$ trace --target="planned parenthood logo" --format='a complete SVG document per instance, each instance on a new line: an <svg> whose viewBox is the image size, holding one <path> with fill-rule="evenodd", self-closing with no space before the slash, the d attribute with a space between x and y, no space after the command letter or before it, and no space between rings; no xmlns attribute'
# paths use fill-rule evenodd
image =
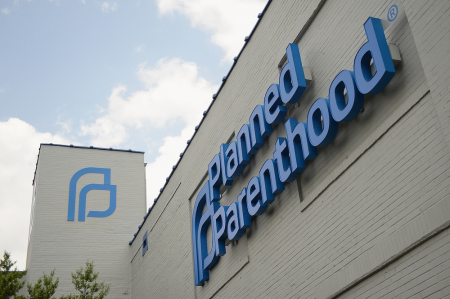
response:
<svg viewBox="0 0 450 299"><path fill-rule="evenodd" d="M98 168L90 167L79 170L75 173L71 179L70 184L69 195L68 214L67 221L74 221L75 216L76 194L76 188L78 180L84 175L90 173L96 173L104 175L104 184L90 184L83 187L80 192L79 198L78 221L85 221L86 209L86 197L88 192L92 190L101 190L110 191L110 204L108 209L104 211L89 211L87 217L107 217L113 214L116 208L116 185L111 185L111 170L107 168Z"/></svg>
<svg viewBox="0 0 450 299"><path fill-rule="evenodd" d="M342 70L331 83L327 97L319 98L309 108L306 122L299 122L295 119L284 120L287 115L287 104L295 104L301 97L307 87L298 45L290 43L286 50L287 63L281 71L278 84L274 83L267 90L264 100L264 105L257 105L250 116L249 122L242 126L234 141L220 146L220 152L214 156L208 166L209 178L197 196L192 214L192 237L195 281L195 285L200 286L209 280L210 271L226 252L225 240L238 240L252 224L252 217L261 216L276 199L275 195L283 193L286 184L294 182L306 166L305 160L314 160L319 154L317 147L327 147L337 135L339 122L350 122L362 111L365 94L375 95L385 88L396 72L393 61L380 19L370 17L364 24L367 40L357 52L353 62L353 70ZM259 172L259 176L252 177L233 203L228 206L220 205L222 185L232 186L234 179L238 178L250 160L251 155L255 155L273 131L273 126L284 123L287 137L278 137L274 145L275 149L273 157L266 160ZM208 253L207 234L209 226L212 233L212 245ZM399 10L395 7L389 17L394 18ZM371 62L376 69L372 74Z"/></svg>

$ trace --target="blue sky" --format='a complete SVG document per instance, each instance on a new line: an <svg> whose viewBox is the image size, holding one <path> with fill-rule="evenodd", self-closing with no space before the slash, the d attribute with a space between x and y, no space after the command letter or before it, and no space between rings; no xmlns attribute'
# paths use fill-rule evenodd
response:
<svg viewBox="0 0 450 299"><path fill-rule="evenodd" d="M161 15L155 2L151 1L117 3L116 10L102 11L100 2L62 1L57 2L37 1L25 1L11 6L11 12L0 19L0 36L3 45L0 49L0 79L2 91L0 98L4 104L0 121L5 121L12 117L17 117L30 123L39 131L56 132L61 129L59 122L83 120L87 121L95 119L98 105L107 107L107 100L112 88L119 83L134 91L142 87L135 74L139 64L146 62L151 66L159 59L165 57L176 57L197 63L200 75L216 83L230 66L229 62L219 63L224 54L221 48L211 43L207 35L200 30L191 27L188 19L177 14ZM81 137L80 142L84 143L88 142Z"/></svg>
<svg viewBox="0 0 450 299"><path fill-rule="evenodd" d="M31 196L31 185L39 144L48 142L132 149L146 152L148 204L152 202L197 124L231 65L232 59L244 44L244 37L249 34L267 0L151 0L147 1L43 0L1 0L0 5L0 204L0 250L9 250L21 270L25 266Z"/></svg>

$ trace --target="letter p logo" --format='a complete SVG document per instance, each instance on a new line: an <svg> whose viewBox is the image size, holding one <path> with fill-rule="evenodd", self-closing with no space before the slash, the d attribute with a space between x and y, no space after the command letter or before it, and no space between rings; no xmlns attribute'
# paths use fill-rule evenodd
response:
<svg viewBox="0 0 450 299"><path fill-rule="evenodd" d="M78 221L85 221L86 207L86 196L89 191L94 190L105 190L110 191L110 204L108 209L104 211L90 211L87 216L90 217L108 217L115 211L116 207L116 185L110 185L111 177L111 170L106 168L98 168L90 167L79 170L75 173L71 179L70 184L69 195L68 214L67 221L74 221L75 215L76 193L76 186L79 179L82 176L89 173L98 173L104 175L104 184L90 184L83 187L80 192L79 199L79 204Z"/></svg>

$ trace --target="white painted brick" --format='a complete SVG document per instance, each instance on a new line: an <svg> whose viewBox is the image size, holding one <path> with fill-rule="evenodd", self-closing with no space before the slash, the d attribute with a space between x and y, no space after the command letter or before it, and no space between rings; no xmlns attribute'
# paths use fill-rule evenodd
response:
<svg viewBox="0 0 450 299"><path fill-rule="evenodd" d="M449 83L447 61L445 41L449 29L441 24L448 21L448 11L438 7L438 2L421 1L397 3L404 6L406 14L386 30L387 41L399 47L403 61L396 74L384 91L375 96L366 96L364 113L348 124L341 124L337 138L327 147L319 150L318 159L307 163L307 168L299 177L304 199L310 199L309 205L301 204L296 182L286 185L286 189L262 216L255 218L245 241L233 247L211 272L209 282L203 287L194 287L190 225L194 197L188 201L207 169L207 165L223 143L246 122L256 104L262 104L267 87L278 81L279 72L278 65L288 43L292 42L317 5L319 1L279 1L272 2L167 186L131 249L135 253L139 251L143 232L149 229L149 251L143 259L138 253L131 263L133 298L144 298L150 295L167 298L322 298L317 294L333 294L354 278L354 273L364 274L374 266L382 263L394 253L398 253L449 219L437 213L431 213L437 204L444 205L448 199L449 165L448 137L450 133L446 103ZM303 65L311 69L313 80L300 101L300 107L289 110L289 116L305 122L309 107L318 97L327 97L330 83L342 69L352 69L354 56L366 39L363 24L368 16L381 17L393 1L327 1L299 42ZM368 298L420 296L420 292L448 293L444 285L432 281L444 272L438 269L446 253L437 250L449 244L449 234L447 229L343 293L342 298ZM251 177L257 174L265 160L272 157L276 137L285 136L284 127L279 125L221 200L222 206L232 203ZM180 187L172 198L171 193L181 181ZM353 270L339 277L345 267ZM248 262L240 267L243 257L248 257ZM433 16L439 12L442 22ZM235 275L228 278L230 271L236 271Z"/></svg>
<svg viewBox="0 0 450 299"><path fill-rule="evenodd" d="M34 284L44 271L48 274L55 268L55 274L60 280L55 297L64 294L76 293L72 283L71 273L85 266L87 260L94 261L95 271L100 272L99 281L111 283L110 298L129 298L122 292L131 290L128 242L138 226L135 221L145 212L145 189L143 153L126 152L45 145L41 145L36 177L37 187L33 229L27 257L27 282ZM78 199L81 188L89 184L103 184L103 174L87 174L78 179L75 221L67 221L69 190L69 184L72 177L77 171L86 167L111 168L111 184L117 186L116 209L113 214L105 218L86 217L86 222L78 222ZM109 206L109 192L92 190L87 195L86 213L91 210L105 211Z"/></svg>

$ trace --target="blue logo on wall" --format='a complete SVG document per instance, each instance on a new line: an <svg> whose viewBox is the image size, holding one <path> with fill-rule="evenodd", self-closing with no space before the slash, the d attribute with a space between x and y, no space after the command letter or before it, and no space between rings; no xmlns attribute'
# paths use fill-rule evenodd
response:
<svg viewBox="0 0 450 299"><path fill-rule="evenodd" d="M103 190L110 191L110 204L108 209L104 211L89 211L87 217L107 217L111 215L115 211L116 207L116 185L111 185L111 170L106 168L98 168L91 167L80 170L75 173L71 179L70 183L69 196L68 214L67 221L74 221L75 215L76 193L76 186L79 178L86 174L91 173L96 173L104 175L104 184L90 184L83 187L80 192L79 199L79 204L78 221L85 221L86 209L86 196L89 191L94 190Z"/></svg>
<svg viewBox="0 0 450 299"><path fill-rule="evenodd" d="M275 195L283 192L287 183L293 182L306 166L305 161L315 159L318 154L317 147L326 147L337 135L339 122L351 122L360 112L364 103L364 95L368 94L375 95L383 90L395 74L393 61L380 19L370 17L364 24L367 40L358 51L353 61L353 70L343 70L332 81L326 98L319 98L310 106L306 123L290 118L285 122L286 137L277 137L273 159L269 158L262 166L258 176L252 177L233 203L228 206L221 206L219 202L221 198L220 188L224 185L232 186L234 179L240 175L250 159L264 143L264 138L271 135L274 125L282 123L287 113L286 103L293 104L300 99L306 88L306 84L298 44L289 44L286 50L287 62L280 73L279 84L272 84L267 90L263 105L257 105L250 116L249 123L242 126L234 141L220 146L220 153L214 156L208 166L209 179L202 188L195 201L192 218L192 237L195 281L195 285L202 286L209 278L209 272L226 252L225 240L239 240L252 223L252 217L263 215L269 205L275 201ZM207 232L210 226L212 234L212 244L208 253ZM376 70L372 75L371 60ZM344 90L348 92L345 100Z"/></svg>

